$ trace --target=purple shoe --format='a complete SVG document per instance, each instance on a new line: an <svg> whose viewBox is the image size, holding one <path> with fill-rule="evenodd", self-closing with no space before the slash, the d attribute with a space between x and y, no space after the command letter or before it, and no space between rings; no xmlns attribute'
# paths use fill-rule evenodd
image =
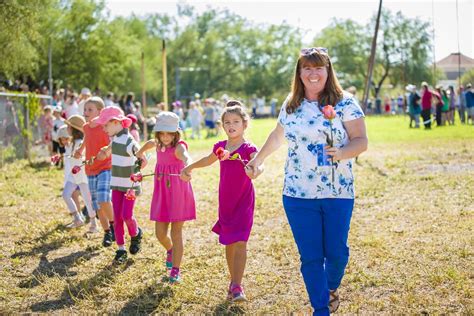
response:
<svg viewBox="0 0 474 316"><path fill-rule="evenodd" d="M237 284L233 284L232 287L231 291L232 293L232 302L242 302L247 301L247 299L246 297L242 286Z"/></svg>
<svg viewBox="0 0 474 316"><path fill-rule="evenodd" d="M170 272L169 282L172 284L178 283L182 281L181 280L179 268L173 267Z"/></svg>

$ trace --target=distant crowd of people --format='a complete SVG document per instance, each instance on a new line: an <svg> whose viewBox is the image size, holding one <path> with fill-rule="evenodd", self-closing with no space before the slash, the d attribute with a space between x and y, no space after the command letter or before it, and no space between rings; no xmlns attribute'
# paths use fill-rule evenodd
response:
<svg viewBox="0 0 474 316"><path fill-rule="evenodd" d="M420 115L425 129L430 129L433 122L436 122L436 126L455 125L455 113L457 112L459 116L459 120L461 124L474 124L474 91L471 84L467 84L466 87L460 86L456 92L453 86L449 86L446 91L442 86L437 86L433 90L426 82L422 82L420 91L418 91L415 85L408 85L407 90L409 91L408 100L408 112L410 116L410 120L409 127L420 128Z"/></svg>

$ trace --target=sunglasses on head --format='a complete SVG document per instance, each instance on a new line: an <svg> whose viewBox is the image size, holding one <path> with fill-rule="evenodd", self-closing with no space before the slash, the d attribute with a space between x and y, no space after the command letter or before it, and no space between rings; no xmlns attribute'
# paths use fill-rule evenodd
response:
<svg viewBox="0 0 474 316"><path fill-rule="evenodd" d="M312 47L310 48L305 48L301 49L300 54L300 56L309 56L315 53L321 53L328 54L328 49L323 47Z"/></svg>

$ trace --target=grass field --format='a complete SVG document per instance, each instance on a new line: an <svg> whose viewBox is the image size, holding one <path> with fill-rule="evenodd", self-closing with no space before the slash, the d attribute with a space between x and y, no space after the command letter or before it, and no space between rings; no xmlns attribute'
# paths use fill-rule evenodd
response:
<svg viewBox="0 0 474 316"><path fill-rule="evenodd" d="M136 314L149 313L264 314L309 313L309 303L300 274L298 254L281 205L282 172L286 152L283 148L267 160L265 173L255 182L257 197L254 228L249 244L248 264L244 281L249 302L234 306L225 301L227 278L224 250L210 230L217 216L218 165L195 171L193 182L198 208L198 219L185 226L185 255L182 268L184 283L171 287L165 282L164 253L153 234L153 223L147 219L153 184L149 179L144 182L144 195L137 200L136 218L145 231L143 251L120 267L112 264L115 248L101 248L101 235L90 239L84 237L85 228L69 231L64 226L69 220L65 205L61 198L62 171L50 168L46 160L36 162L33 169L23 161L5 166L0 172L0 223L3 228L0 233L0 313L93 313ZM369 136L369 150L360 157L355 168L357 197L350 233L351 257L340 291L342 302L338 312L342 314L474 314L473 292L474 206L474 127L456 125L426 131L422 129L408 129L408 119L401 117L369 117L367 121ZM260 147L275 124L275 120L259 120L253 122L247 136ZM190 142L191 155L197 158L209 152L216 139Z"/></svg>

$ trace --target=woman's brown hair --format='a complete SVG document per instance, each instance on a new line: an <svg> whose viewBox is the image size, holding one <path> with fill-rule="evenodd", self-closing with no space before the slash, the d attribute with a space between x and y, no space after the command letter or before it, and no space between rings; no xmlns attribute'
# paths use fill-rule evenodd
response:
<svg viewBox="0 0 474 316"><path fill-rule="evenodd" d="M181 134L179 131L175 131L177 132L174 132L174 137L172 143L171 142L171 147L176 147L181 138ZM159 138L159 134L165 132L155 132L155 139L157 143L160 147L163 147L163 145L160 140Z"/></svg>
<svg viewBox="0 0 474 316"><path fill-rule="evenodd" d="M320 93L318 102L320 106L331 105L335 106L342 98L343 94L343 90L338 81L331 63L329 56L324 51L314 51L309 55L302 55L300 56L296 65L291 89L292 91L286 107L286 112L289 114L294 113L297 108L299 107L305 96L304 85L300 77L300 69L308 66L311 67L326 67L328 75L325 86L322 92Z"/></svg>

